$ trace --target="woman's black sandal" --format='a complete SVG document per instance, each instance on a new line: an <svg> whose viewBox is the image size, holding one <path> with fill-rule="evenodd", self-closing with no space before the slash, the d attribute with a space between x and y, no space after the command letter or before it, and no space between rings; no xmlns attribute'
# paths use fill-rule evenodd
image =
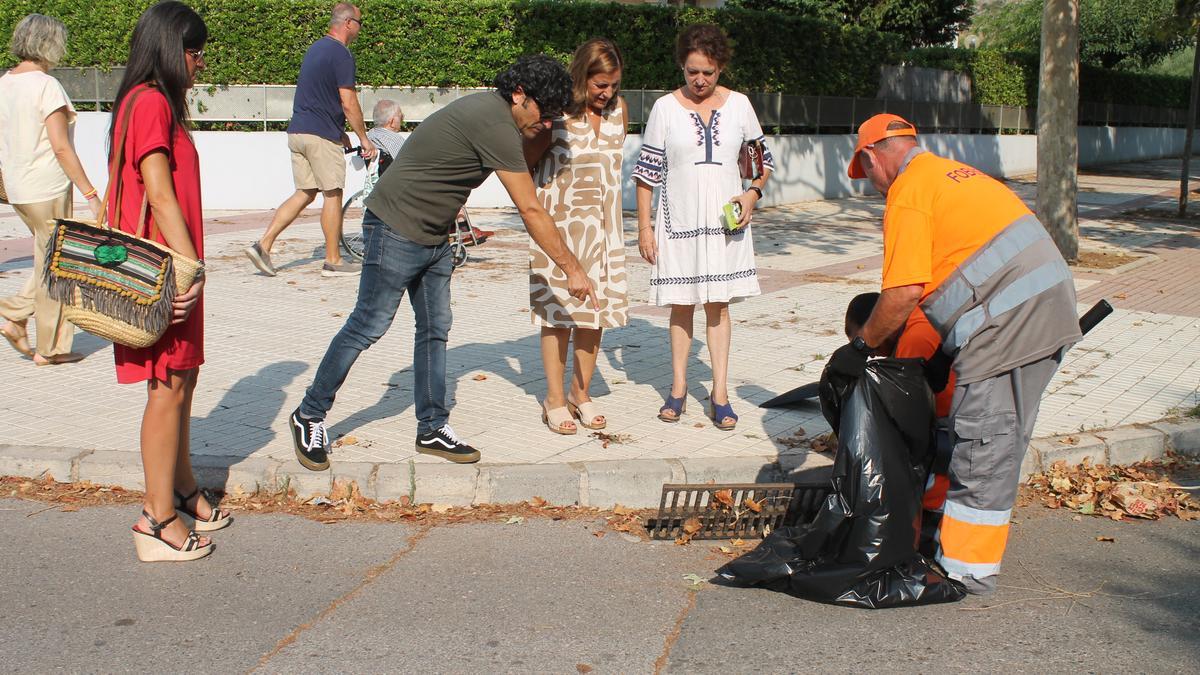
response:
<svg viewBox="0 0 1200 675"><path fill-rule="evenodd" d="M199 532L209 532L219 530L231 524L233 520L231 514L212 506L209 519L201 519L196 512L186 505L201 492L198 488L185 497L178 490L174 491L175 507L177 511L194 522L194 531Z"/></svg>
<svg viewBox="0 0 1200 675"><path fill-rule="evenodd" d="M142 514L150 525L151 533L140 530L136 525L132 528L134 536L135 548L139 560L145 562L170 561L174 562L195 560L209 555L214 549L213 542L201 546L199 537L194 531L190 531L186 540L178 547L162 538L161 531L178 517L178 513L159 523L143 508Z"/></svg>

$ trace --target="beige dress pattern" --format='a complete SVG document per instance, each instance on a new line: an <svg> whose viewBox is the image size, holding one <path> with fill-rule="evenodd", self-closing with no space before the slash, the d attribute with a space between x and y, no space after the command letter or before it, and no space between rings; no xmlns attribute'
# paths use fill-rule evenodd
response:
<svg viewBox="0 0 1200 675"><path fill-rule="evenodd" d="M551 145L534 171L539 198L595 288L600 307L599 313L587 302L572 298L568 293L566 276L535 242L530 239L530 293L531 315L534 325L553 327L610 328L626 326L628 304L621 206L621 168L626 126L621 107L617 106L602 117L598 136L586 119L571 118L554 121Z"/></svg>

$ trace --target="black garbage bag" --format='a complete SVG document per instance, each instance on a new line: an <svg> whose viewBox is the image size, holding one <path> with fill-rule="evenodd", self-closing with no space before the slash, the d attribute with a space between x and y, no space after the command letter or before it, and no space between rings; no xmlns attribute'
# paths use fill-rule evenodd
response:
<svg viewBox="0 0 1200 675"><path fill-rule="evenodd" d="M921 359L872 359L861 378L849 379L826 371L822 376L820 397L824 415L839 437L832 475L833 490L811 522L772 531L757 548L720 568L717 573L730 584L763 586L810 600L870 608L892 607L957 601L966 595L962 585L945 577L917 549L920 531L921 501L931 454L933 427L933 398L926 382Z"/></svg>

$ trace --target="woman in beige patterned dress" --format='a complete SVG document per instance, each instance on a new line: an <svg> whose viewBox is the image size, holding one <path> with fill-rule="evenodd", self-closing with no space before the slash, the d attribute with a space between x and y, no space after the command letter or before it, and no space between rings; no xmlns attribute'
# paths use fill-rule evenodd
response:
<svg viewBox="0 0 1200 675"><path fill-rule="evenodd" d="M604 429L607 420L588 394L603 329L624 326L627 322L625 254L621 215L621 165L628 107L618 95L623 60L617 47L608 39L594 38L577 48L570 69L574 82L574 100L565 117L554 122L553 128L527 147L541 201L556 222L568 246L581 263L595 289L600 311L569 296L565 276L531 239L530 255L530 295L532 323L541 327L541 348L548 389L543 404L542 419L551 432L567 435L578 433L575 421L590 429ZM573 375L569 395L564 389L567 353L572 337L574 345Z"/></svg>

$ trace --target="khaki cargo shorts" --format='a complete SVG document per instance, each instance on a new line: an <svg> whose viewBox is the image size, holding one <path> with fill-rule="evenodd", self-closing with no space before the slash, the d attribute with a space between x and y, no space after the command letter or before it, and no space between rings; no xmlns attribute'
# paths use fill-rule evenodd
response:
<svg viewBox="0 0 1200 675"><path fill-rule="evenodd" d="M315 135L289 133L288 138L288 147L291 152L291 161L295 185L298 190L317 189L323 191L344 189L346 169L343 145Z"/></svg>

